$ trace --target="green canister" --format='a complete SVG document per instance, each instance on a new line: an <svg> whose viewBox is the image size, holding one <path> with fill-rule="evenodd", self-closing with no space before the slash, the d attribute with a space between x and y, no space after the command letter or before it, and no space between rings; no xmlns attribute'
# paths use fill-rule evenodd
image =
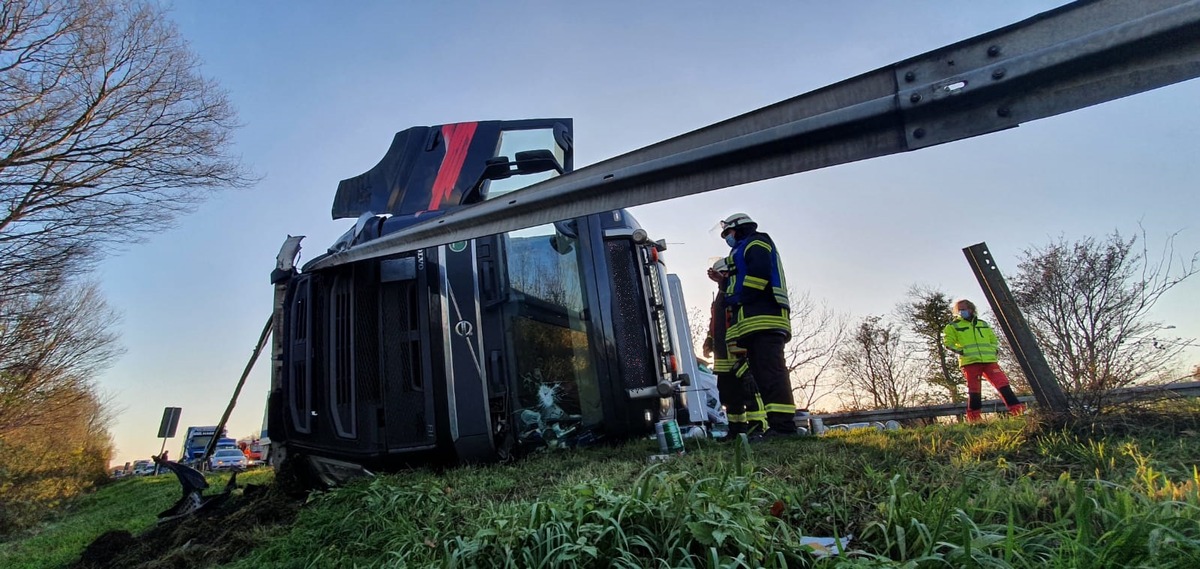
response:
<svg viewBox="0 0 1200 569"><path fill-rule="evenodd" d="M663 420L656 423L655 427L657 438L660 445L660 452L665 453L678 453L683 452L683 442L679 427L674 420Z"/></svg>

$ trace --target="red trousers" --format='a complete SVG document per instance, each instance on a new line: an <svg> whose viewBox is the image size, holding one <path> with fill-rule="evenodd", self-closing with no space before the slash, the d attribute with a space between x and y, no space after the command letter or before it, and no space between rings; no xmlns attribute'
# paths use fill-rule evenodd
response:
<svg viewBox="0 0 1200 569"><path fill-rule="evenodd" d="M1004 387L1009 385L1008 379L997 363L981 363L969 364L961 368L966 380L969 394L977 394L981 393L981 376L985 377L997 391Z"/></svg>

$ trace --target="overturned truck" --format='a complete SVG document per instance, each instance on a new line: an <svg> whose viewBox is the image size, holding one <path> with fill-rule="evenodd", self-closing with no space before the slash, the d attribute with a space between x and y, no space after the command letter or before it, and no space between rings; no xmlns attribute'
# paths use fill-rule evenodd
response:
<svg viewBox="0 0 1200 569"><path fill-rule="evenodd" d="M652 433L655 422L691 405L692 413L679 413L683 422L706 419L695 407L713 407L715 394L687 389L696 372L678 286L670 287L663 259L664 241L653 241L626 210L615 210L502 234L313 269L325 257L447 213L504 197L514 190L573 170L572 124L569 119L476 122L410 128L397 134L383 159L369 171L339 183L332 210L333 219L357 218L356 224L325 253L297 269L300 237L288 237L271 278L275 288L272 379L267 418L272 462L298 464L325 483L336 483L369 469L386 469L419 462L497 461L533 448L573 446Z"/></svg>

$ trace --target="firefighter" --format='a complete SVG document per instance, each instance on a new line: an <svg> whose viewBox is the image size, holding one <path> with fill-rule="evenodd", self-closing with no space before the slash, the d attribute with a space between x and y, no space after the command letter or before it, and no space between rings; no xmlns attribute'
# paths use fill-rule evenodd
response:
<svg viewBox="0 0 1200 569"><path fill-rule="evenodd" d="M708 272L709 278L718 284L718 292L712 304L708 335L704 342L704 355L714 357L713 370L717 377L718 394L725 407L729 426L729 434L731 438L743 433L750 435L760 434L766 430L766 413L743 349L726 341L726 333L731 315L724 302L724 292L729 274L729 267L725 258L720 258Z"/></svg>
<svg viewBox="0 0 1200 569"><path fill-rule="evenodd" d="M1013 391L1006 376L997 363L998 339L988 324L979 318L974 304L967 299L956 300L953 308L956 318L943 329L943 344L950 350L958 354L959 363L968 386L968 399L966 418L969 423L981 420L981 376L986 378L1002 397L1010 414L1019 415L1025 411L1025 405L1021 403Z"/></svg>
<svg viewBox="0 0 1200 569"><path fill-rule="evenodd" d="M726 288L725 301L732 313L732 323L727 332L727 339L747 351L749 367L762 396L768 424L767 436L793 435L797 433L795 421L796 408L794 403L789 373L784 360L784 346L791 337L790 310L782 261L775 245L767 234L759 232L757 223L744 213L735 213L721 222L722 236L731 249L728 260L732 273Z"/></svg>

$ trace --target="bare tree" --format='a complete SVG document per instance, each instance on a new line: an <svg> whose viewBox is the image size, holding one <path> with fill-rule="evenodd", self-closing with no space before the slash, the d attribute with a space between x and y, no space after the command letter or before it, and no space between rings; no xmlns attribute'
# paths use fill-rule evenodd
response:
<svg viewBox="0 0 1200 569"><path fill-rule="evenodd" d="M218 189L243 185L250 181L236 158L229 153L235 114L223 90L200 74L198 60L156 3L136 0L7 0L0 4L0 302L12 296L41 290L90 261L106 246L134 241L147 233L167 227L172 219Z"/></svg>
<svg viewBox="0 0 1200 569"><path fill-rule="evenodd" d="M903 344L900 326L886 321L881 316L870 316L862 320L852 333L837 357L847 398L853 408L897 408L911 405L920 401L923 395L922 383Z"/></svg>
<svg viewBox="0 0 1200 569"><path fill-rule="evenodd" d="M945 348L942 341L944 327L953 320L950 296L945 292L921 285L912 285L907 292L906 299L897 306L896 313L912 334L913 352L926 355L917 365L921 368L922 379L933 387L946 392L946 401L958 403L965 399L960 389L963 380L957 364L957 356Z"/></svg>
<svg viewBox="0 0 1200 569"><path fill-rule="evenodd" d="M121 352L110 326L117 320L95 285L63 286L57 292L41 295L27 295L9 302L0 316L0 435L22 427L45 424L64 410L76 408L82 401L95 399L93 380Z"/></svg>
<svg viewBox="0 0 1200 569"><path fill-rule="evenodd" d="M818 305L807 292L800 293L792 289L789 293L791 309L792 338L785 347L785 363L791 379L795 401L798 407L811 408L821 399L835 391L826 381L829 371L835 366L838 350L846 339L848 326L846 314L840 314L823 304Z"/></svg>
<svg viewBox="0 0 1200 569"><path fill-rule="evenodd" d="M1194 253L1189 260L1176 257L1173 248L1174 234L1167 239L1158 260L1152 260L1145 246L1145 233L1143 229L1141 250L1136 249L1137 236L1126 238L1115 232L1102 241L1089 237L1070 244L1061 238L1042 247L1024 251L1013 286L1015 296L1036 334L1050 364L1072 394L1094 409L1100 409L1106 392L1153 377L1159 370L1173 366L1176 355L1191 341L1164 335L1169 326L1149 319L1149 311L1166 292L1196 273L1198 256Z"/></svg>

